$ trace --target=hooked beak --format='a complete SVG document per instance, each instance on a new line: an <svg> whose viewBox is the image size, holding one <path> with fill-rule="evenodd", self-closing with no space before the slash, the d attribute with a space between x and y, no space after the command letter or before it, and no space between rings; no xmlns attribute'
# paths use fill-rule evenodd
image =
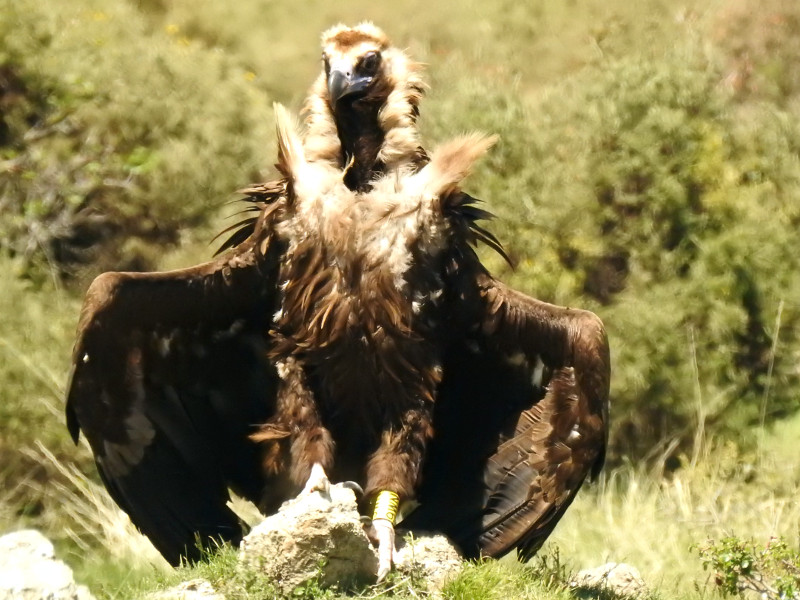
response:
<svg viewBox="0 0 800 600"><path fill-rule="evenodd" d="M340 100L346 97L356 94L361 94L366 91L373 79L373 76L359 76L354 73L352 69L332 68L327 81L330 103L335 104Z"/></svg>

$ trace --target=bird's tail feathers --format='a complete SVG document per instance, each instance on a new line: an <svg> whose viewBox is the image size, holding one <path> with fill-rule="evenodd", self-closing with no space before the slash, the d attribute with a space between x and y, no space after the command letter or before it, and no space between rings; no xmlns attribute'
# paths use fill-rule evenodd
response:
<svg viewBox="0 0 800 600"><path fill-rule="evenodd" d="M500 138L496 135L489 136L479 133L472 133L458 137L439 146L431 154L430 161L417 175L420 179L421 184L426 192L439 196L450 191L462 181L469 173L474 163L486 153Z"/></svg>

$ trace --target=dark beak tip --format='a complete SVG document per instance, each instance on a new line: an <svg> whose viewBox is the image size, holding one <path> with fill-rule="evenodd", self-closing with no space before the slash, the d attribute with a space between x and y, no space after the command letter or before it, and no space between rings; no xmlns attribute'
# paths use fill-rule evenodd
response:
<svg viewBox="0 0 800 600"><path fill-rule="evenodd" d="M336 104L340 100L348 96L366 93L373 80L373 76L360 76L351 72L332 70L328 77L328 89L329 99L332 104Z"/></svg>
<svg viewBox="0 0 800 600"><path fill-rule="evenodd" d="M349 81L347 76L343 73L339 71L332 71L328 78L328 90L329 98L332 103L336 103L339 99L345 95L349 87Z"/></svg>

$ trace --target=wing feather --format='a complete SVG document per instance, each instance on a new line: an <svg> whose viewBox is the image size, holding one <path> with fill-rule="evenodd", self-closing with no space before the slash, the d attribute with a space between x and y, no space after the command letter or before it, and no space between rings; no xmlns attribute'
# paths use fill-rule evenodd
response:
<svg viewBox="0 0 800 600"><path fill-rule="evenodd" d="M410 529L442 531L455 540L467 555L499 557L516 548L522 558L532 557L554 528L586 478L601 469L606 446L609 378L609 349L601 321L592 313L550 305L510 289L478 269L476 278L475 311L463 330L479 332L454 341L445 358L444 377L437 400L434 426L437 433L429 452L419 496L421 506L403 524ZM470 294L459 294L460 302L471 302Z"/></svg>
<svg viewBox="0 0 800 600"><path fill-rule="evenodd" d="M244 525L227 506L229 487L258 504L263 489L271 484L262 473L258 448L247 437L255 425L267 421L273 408L276 374L266 358L267 334L273 307L279 247L251 242L211 262L191 268L161 273L107 273L97 278L90 287L81 313L66 406L68 426L75 440L82 430L92 447L100 475L115 501L127 512L135 524L172 564L201 557L201 548L223 540L239 543Z"/></svg>

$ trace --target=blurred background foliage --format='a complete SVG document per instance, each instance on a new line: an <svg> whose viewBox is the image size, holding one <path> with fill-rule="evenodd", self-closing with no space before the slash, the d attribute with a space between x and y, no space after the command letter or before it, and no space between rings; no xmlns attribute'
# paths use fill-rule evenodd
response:
<svg viewBox="0 0 800 600"><path fill-rule="evenodd" d="M365 0L296 3L259 0L230 4L207 0L0 0L0 249L2 326L0 330L0 473L11 482L36 475L22 450L36 437L60 457L87 462L85 449L76 458L60 417L70 349L81 295L91 277L107 269L148 269L184 266L210 258L213 233L223 228L224 203L248 182L269 178L274 157L271 104L279 100L297 109L318 68L318 34L333 23L372 19L427 66L430 95L423 105L421 125L428 147L467 129L500 133L501 141L466 186L498 216L491 226L518 265L512 272L488 252L486 262L505 281L544 300L594 310L606 321L612 348L612 463L668 458L673 469L695 450L700 437L735 441L746 452L768 425L797 411L800 373L800 103L800 5L791 0L645 0L639 3L592 0L429 3L416 0L392 7ZM19 510L33 515L46 509L28 496Z"/></svg>
<svg viewBox="0 0 800 600"><path fill-rule="evenodd" d="M268 99L248 82L248 73L227 55L194 43L176 28L153 28L137 6L128 3L84 2L67 5L3 1L0 25L0 104L3 108L0 136L2 162L0 244L22 273L36 279L37 271L50 270L60 277L72 276L85 264L92 273L111 268L152 268L160 246L177 243L179 229L202 224L216 205L247 178L255 177L267 158L263 147L271 128L267 127Z"/></svg>

